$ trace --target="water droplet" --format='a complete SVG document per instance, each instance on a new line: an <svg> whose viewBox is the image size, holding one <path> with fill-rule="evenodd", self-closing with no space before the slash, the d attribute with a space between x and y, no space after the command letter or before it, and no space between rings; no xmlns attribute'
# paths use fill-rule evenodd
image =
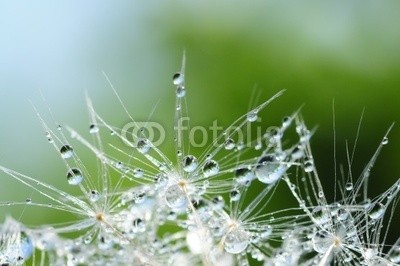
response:
<svg viewBox="0 0 400 266"><path fill-rule="evenodd" d="M144 173L144 172L143 170L139 168L135 168L133 171L133 176L138 178L143 177Z"/></svg>
<svg viewBox="0 0 400 266"><path fill-rule="evenodd" d="M248 185L255 177L254 172L250 169L248 167L244 167L242 168L236 169L235 174L236 178L236 182L242 185Z"/></svg>
<svg viewBox="0 0 400 266"><path fill-rule="evenodd" d="M237 254L241 253L246 250L247 247L249 243L249 234L244 230L239 227L231 230L226 236L224 243L224 247L226 252L233 254Z"/></svg>
<svg viewBox="0 0 400 266"><path fill-rule="evenodd" d="M230 193L230 201L232 202L237 201L239 200L241 195L239 190L237 189L233 189Z"/></svg>
<svg viewBox="0 0 400 266"><path fill-rule="evenodd" d="M67 159L72 157L73 155L73 148L69 145L66 145L62 146L60 150L61 156L63 159Z"/></svg>
<svg viewBox="0 0 400 266"><path fill-rule="evenodd" d="M223 197L219 195L220 196L217 196L212 199L213 207L218 208L216 209L221 209L225 206L225 202Z"/></svg>
<svg viewBox="0 0 400 266"><path fill-rule="evenodd" d="M396 263L400 263L400 247L396 246L395 249L394 247L390 253L389 258L391 262Z"/></svg>
<svg viewBox="0 0 400 266"><path fill-rule="evenodd" d="M182 86L178 86L176 92L176 96L179 98L181 98L185 96L186 94L186 89Z"/></svg>
<svg viewBox="0 0 400 266"><path fill-rule="evenodd" d="M149 145L147 140L145 139L139 139L137 143L137 148L140 153L144 154L148 153L150 149L150 145Z"/></svg>
<svg viewBox="0 0 400 266"><path fill-rule="evenodd" d="M347 182L345 186L345 188L348 192L349 191L353 190L353 183L351 182Z"/></svg>
<svg viewBox="0 0 400 266"><path fill-rule="evenodd" d="M177 74L176 72L173 76L173 84L177 86L179 86L183 85L184 81L184 75L178 72Z"/></svg>
<svg viewBox="0 0 400 266"><path fill-rule="evenodd" d="M19 251L17 251L22 261L26 261L32 254L34 250L33 242L30 236L29 236L23 231L21 231L20 234L19 247Z"/></svg>
<svg viewBox="0 0 400 266"><path fill-rule="evenodd" d="M385 212L385 207L382 203L378 202L377 202L372 208L369 212L368 216L372 219L374 220L381 219Z"/></svg>
<svg viewBox="0 0 400 266"><path fill-rule="evenodd" d="M332 235L330 235L327 231L319 230L315 232L311 239L312 245L314 250L319 253L324 254L328 251L329 248L334 244L334 240Z"/></svg>
<svg viewBox="0 0 400 266"><path fill-rule="evenodd" d="M62 126L60 125L58 125L57 128L57 130L61 131L62 130Z"/></svg>
<svg viewBox="0 0 400 266"><path fill-rule="evenodd" d="M288 168L288 166L282 162L278 161L274 155L266 155L260 159L255 169L255 175L259 181L263 183L270 184L274 183L282 177L285 173Z"/></svg>
<svg viewBox="0 0 400 266"><path fill-rule="evenodd" d="M186 207L187 203L187 199L186 195L182 189L178 184L170 186L166 191L165 194L165 199L168 206L173 209L181 209Z"/></svg>
<svg viewBox="0 0 400 266"><path fill-rule="evenodd" d="M192 155L188 155L186 156L185 156L182 162L184 172L192 172L197 168L198 164L197 158Z"/></svg>
<svg viewBox="0 0 400 266"><path fill-rule="evenodd" d="M225 141L224 146L226 150L230 150L234 149L235 145L235 143L233 139L231 138L229 138Z"/></svg>
<svg viewBox="0 0 400 266"><path fill-rule="evenodd" d="M306 160L304 163L304 171L308 173L313 171L314 169L314 165L312 160Z"/></svg>
<svg viewBox="0 0 400 266"><path fill-rule="evenodd" d="M312 215L318 225L322 225L325 224L330 221L330 217L327 210L324 208L320 206L317 207L313 209L315 210L312 211Z"/></svg>
<svg viewBox="0 0 400 266"><path fill-rule="evenodd" d="M159 188L166 186L168 183L168 177L167 175L163 173L160 173L156 175L154 179L156 183L156 186Z"/></svg>
<svg viewBox="0 0 400 266"><path fill-rule="evenodd" d="M213 160L210 160L205 163L203 167L203 173L205 177L209 177L218 174L219 170L219 166L217 162Z"/></svg>
<svg viewBox="0 0 400 266"><path fill-rule="evenodd" d="M382 145L384 145L388 144L389 141L387 137L384 137L382 141Z"/></svg>
<svg viewBox="0 0 400 266"><path fill-rule="evenodd" d="M282 127L286 128L287 127L289 126L291 122L291 118L287 116L288 117L284 117L282 120Z"/></svg>
<svg viewBox="0 0 400 266"><path fill-rule="evenodd" d="M93 202L95 202L99 200L100 199L100 195L98 191L96 190L91 190L89 194L89 200Z"/></svg>
<svg viewBox="0 0 400 266"><path fill-rule="evenodd" d="M141 218L137 218L135 219L134 219L132 223L133 227L133 229L132 227L134 233L137 233L144 232L146 228L146 226L144 222Z"/></svg>
<svg viewBox="0 0 400 266"><path fill-rule="evenodd" d="M32 199L31 198L27 198L26 201L27 204L31 204L32 203Z"/></svg>
<svg viewBox="0 0 400 266"><path fill-rule="evenodd" d="M76 168L71 168L67 173L67 180L70 185L76 185L80 184L83 180L83 176L80 170Z"/></svg>
<svg viewBox="0 0 400 266"><path fill-rule="evenodd" d="M298 160L302 158L303 158L304 154L303 147L299 145L300 146L295 147L292 151L291 156L293 160Z"/></svg>
<svg viewBox="0 0 400 266"><path fill-rule="evenodd" d="M94 134L98 133L99 131L99 129L96 125L92 124L89 126L89 133Z"/></svg>
<svg viewBox="0 0 400 266"><path fill-rule="evenodd" d="M256 111L252 111L248 113L247 116L247 121L250 122L255 122L257 120L258 116L257 112Z"/></svg>

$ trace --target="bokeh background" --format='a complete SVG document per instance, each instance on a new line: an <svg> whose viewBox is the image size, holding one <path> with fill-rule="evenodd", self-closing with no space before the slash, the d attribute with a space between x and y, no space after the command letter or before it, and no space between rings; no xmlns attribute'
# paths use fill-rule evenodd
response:
<svg viewBox="0 0 400 266"><path fill-rule="evenodd" d="M136 1L0 1L0 164L60 187L66 187L65 168L58 154L48 144L31 102L43 113L48 113L47 104L51 108L56 123L67 124L82 132L87 131L89 122L85 102L85 90L90 95L98 112L115 126L122 127L128 120L102 73L106 72L133 116L139 120L152 119L172 128L174 104L174 89L171 83L172 74L179 69L183 50L187 56L187 98L192 124L210 125L216 118L225 125L281 89L286 89L285 94L266 110L263 121L275 123L305 103L301 113L309 126L319 126L312 140L316 166L328 192L334 184L333 165L333 101L335 107L338 161L346 167L345 141L353 145L362 111L365 110L353 166L353 175L357 176L371 157L391 123L397 122L389 136L389 145L385 146L370 178L371 196L382 192L400 177L400 2L394 0L381 2L371 1L223 1ZM0 200L24 200L28 197L35 199L35 193L2 173L0 177ZM22 220L37 224L50 219L47 211L42 210L24 214ZM19 218L23 209L1 207L0 212L1 221L8 212ZM252 101L250 97L254 94L261 95Z"/></svg>

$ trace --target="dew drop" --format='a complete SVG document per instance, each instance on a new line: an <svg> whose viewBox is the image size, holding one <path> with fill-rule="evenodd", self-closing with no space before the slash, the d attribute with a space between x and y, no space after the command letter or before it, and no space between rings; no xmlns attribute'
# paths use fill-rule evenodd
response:
<svg viewBox="0 0 400 266"><path fill-rule="evenodd" d="M382 203L378 202L372 207L368 215L371 219L376 220L382 218L385 212L385 207Z"/></svg>
<svg viewBox="0 0 400 266"><path fill-rule="evenodd" d="M26 261L32 254L34 250L33 242L31 238L23 231L22 230L20 234L19 247L20 251L19 252L21 256L22 260Z"/></svg>
<svg viewBox="0 0 400 266"><path fill-rule="evenodd" d="M231 150L235 148L235 143L233 139L231 138L229 138L225 141L224 146L226 150Z"/></svg>
<svg viewBox="0 0 400 266"><path fill-rule="evenodd" d="M156 183L156 186L159 188L166 186L168 182L168 177L167 175L163 173L160 173L156 175L154 179Z"/></svg>
<svg viewBox="0 0 400 266"><path fill-rule="evenodd" d="M176 72L173 76L173 84L177 86L179 86L183 85L184 81L184 75L178 72L177 74Z"/></svg>
<svg viewBox="0 0 400 266"><path fill-rule="evenodd" d="M316 252L321 253L323 254L327 252L330 247L334 244L334 240L332 236L326 231L321 230L317 230L319 231L315 232L311 239L312 244L313 248Z"/></svg>
<svg viewBox="0 0 400 266"><path fill-rule="evenodd" d="M258 116L257 112L256 111L252 111L248 113L247 116L247 121L250 122L255 122L257 120Z"/></svg>
<svg viewBox="0 0 400 266"><path fill-rule="evenodd" d="M98 133L99 131L99 129L96 125L92 124L89 126L89 133L94 134Z"/></svg>
<svg viewBox="0 0 400 266"><path fill-rule="evenodd" d="M147 140L145 139L139 139L137 142L137 148L140 153L144 154L148 153L150 149L150 145L149 145Z"/></svg>
<svg viewBox="0 0 400 266"><path fill-rule="evenodd" d="M233 202L237 201L239 200L241 195L239 190L237 189L233 189L230 193L230 201Z"/></svg>
<svg viewBox="0 0 400 266"><path fill-rule="evenodd" d="M286 128L287 127L289 126L291 122L291 118L287 116L288 117L284 117L282 120L282 127Z"/></svg>
<svg viewBox="0 0 400 266"><path fill-rule="evenodd" d="M400 247L396 246L390 253L389 258L391 262L396 263L400 263Z"/></svg>
<svg viewBox="0 0 400 266"><path fill-rule="evenodd" d="M143 177L144 173L144 172L143 170L139 168L135 168L133 171L133 176L138 178Z"/></svg>
<svg viewBox="0 0 400 266"><path fill-rule="evenodd" d="M217 196L212 199L213 207L218 209L222 209L225 205L225 202L223 197L219 195L220 196Z"/></svg>
<svg viewBox="0 0 400 266"><path fill-rule="evenodd" d="M312 160L306 160L304 163L304 171L308 173L313 171L314 169L314 165Z"/></svg>
<svg viewBox="0 0 400 266"><path fill-rule="evenodd" d="M241 253L246 250L247 246L248 247L250 236L247 232L239 227L240 228L234 228L233 230L229 231L225 238L224 245L225 251L232 254L237 254Z"/></svg>
<svg viewBox="0 0 400 266"><path fill-rule="evenodd" d="M61 157L64 159L67 159L72 157L73 155L73 148L69 145L65 145L60 148Z"/></svg>
<svg viewBox="0 0 400 266"><path fill-rule="evenodd" d="M217 162L213 160L210 160L205 163L202 170L205 177L209 177L218 174L219 170L219 166Z"/></svg>
<svg viewBox="0 0 400 266"><path fill-rule="evenodd" d="M89 193L89 199L91 202L95 202L99 200L100 199L100 195L98 191L96 190L91 190Z"/></svg>
<svg viewBox="0 0 400 266"><path fill-rule="evenodd" d="M166 191L165 194L165 199L168 206L173 209L181 209L187 206L187 199L186 195L182 189L178 184L170 186Z"/></svg>
<svg viewBox="0 0 400 266"><path fill-rule="evenodd" d="M192 155L186 155L182 161L183 170L186 172L192 172L197 168L198 164L197 158Z"/></svg>
<svg viewBox="0 0 400 266"><path fill-rule="evenodd" d="M389 141L387 137L384 137L382 141L382 145L384 145L388 144Z"/></svg>
<svg viewBox="0 0 400 266"><path fill-rule="evenodd" d="M76 168L71 168L67 173L67 180L70 185L76 185L80 184L83 180L83 176L80 170Z"/></svg>
<svg viewBox="0 0 400 266"><path fill-rule="evenodd" d="M292 151L291 156L293 160L298 160L302 158L303 158L304 154L303 147L299 145L300 146L295 147Z"/></svg>
<svg viewBox="0 0 400 266"><path fill-rule="evenodd" d="M141 218L137 218L132 222L133 228L133 232L136 233L144 232L146 229L146 227L144 222Z"/></svg>
<svg viewBox="0 0 400 266"><path fill-rule="evenodd" d="M176 96L179 98L181 98L185 96L186 94L186 89L182 86L178 86L176 92Z"/></svg>
<svg viewBox="0 0 400 266"><path fill-rule="evenodd" d="M345 188L348 192L349 191L353 190L353 183L352 182L348 182L345 184Z"/></svg>
<svg viewBox="0 0 400 266"><path fill-rule="evenodd" d="M288 167L287 165L277 160L275 156L273 155L266 155L260 159L255 169L255 175L259 181L263 183L270 184L274 183L282 177L285 173Z"/></svg>
<svg viewBox="0 0 400 266"><path fill-rule="evenodd" d="M62 130L62 126L60 125L58 125L57 128L57 130L61 131Z"/></svg>
<svg viewBox="0 0 400 266"><path fill-rule="evenodd" d="M242 167L244 168L240 168L235 171L236 181L238 183L242 185L246 185L250 183L255 177L254 172L250 169L247 167Z"/></svg>
<svg viewBox="0 0 400 266"><path fill-rule="evenodd" d="M326 209L320 206L317 207L313 209L315 210L312 211L312 215L317 224L320 225L326 224L330 219L330 217Z"/></svg>
<svg viewBox="0 0 400 266"><path fill-rule="evenodd" d="M31 204L32 203L32 199L31 198L27 198L26 201L27 204Z"/></svg>

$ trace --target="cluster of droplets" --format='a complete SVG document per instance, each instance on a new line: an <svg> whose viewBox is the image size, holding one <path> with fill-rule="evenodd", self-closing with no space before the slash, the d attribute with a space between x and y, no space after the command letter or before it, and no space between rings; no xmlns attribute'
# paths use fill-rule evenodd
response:
<svg viewBox="0 0 400 266"><path fill-rule="evenodd" d="M95 112L89 99L88 106L90 116L89 135L93 141L88 140L73 129L57 125L55 131L39 117L45 130L48 141L57 150L66 166L66 183L79 194L70 194L51 185L1 166L0 170L32 189L33 193L23 202L0 202L0 206L28 205L66 213L72 218L66 223L31 227L9 218L0 226L0 265L22 265L29 260L44 265L248 265L259 262L269 265L392 265L400 263L400 240L391 246L385 243L388 233L384 226L385 217L392 218L399 199L400 183L398 182L376 198L370 199L365 190L369 174L382 147L388 143L387 133L359 180L353 180L353 176L343 177L339 190L343 197L328 204L316 170L309 143L314 131L308 129L298 111L284 117L280 124L268 127L261 136L246 142L240 139L239 130L255 125L261 116L261 111L283 92L279 93L239 118L199 154L182 145L186 141L180 122L186 111L185 58L181 70L173 75L173 84L176 90L175 137L176 159L170 159L146 137L145 130L139 128L131 141L126 138L124 132L110 125ZM298 205L270 211L269 206L276 192L286 189L285 197L292 196ZM88 170L74 147L82 144L98 158L98 171ZM101 140L104 131L129 146L121 147ZM113 148L112 156L106 152L106 147ZM139 126L128 113L135 127ZM35 199L40 195L41 201Z"/></svg>

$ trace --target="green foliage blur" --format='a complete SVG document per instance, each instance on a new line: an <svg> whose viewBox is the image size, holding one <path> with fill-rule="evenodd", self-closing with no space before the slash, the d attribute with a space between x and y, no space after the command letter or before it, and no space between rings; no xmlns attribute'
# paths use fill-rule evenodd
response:
<svg viewBox="0 0 400 266"><path fill-rule="evenodd" d="M364 109L364 114L351 172L357 177L374 152L391 123L400 121L400 1L257 1L251 2L233 1L157 1L150 3L135 1L87 1L83 3L64 1L56 5L48 1L24 5L11 2L0 4L0 34L3 40L0 45L0 120L2 124L0 135L0 164L70 191L65 178L66 170L58 154L47 144L44 134L28 99L52 122L70 125L80 132L88 132L88 123L84 94L87 90L98 112L111 124L122 128L129 120L103 76L102 71L107 73L133 117L139 120L152 120L162 122L170 131L168 137L171 143L174 112L174 89L171 82L172 74L179 69L183 50L187 57L187 101L192 125L210 125L216 118L225 126L281 89L286 89L286 93L263 112L263 123L279 124L282 117L291 113L304 104L302 112L308 127L319 126L311 142L317 167L324 186L329 192L334 184L334 160L333 113L336 120L337 167L348 171L346 143L352 153L359 122ZM370 178L371 196L384 191L400 176L400 125L396 124L389 136L389 145L385 146ZM27 223L39 224L58 219L45 209L11 208L1 207L0 213L1 220L9 213ZM35 200L36 194L4 174L0 174L0 200L24 201L27 196ZM165 143L166 154L173 155L172 145ZM52 109L53 118L48 114L47 105ZM90 159L92 168L96 168L95 160ZM88 152L84 157L91 158Z"/></svg>

